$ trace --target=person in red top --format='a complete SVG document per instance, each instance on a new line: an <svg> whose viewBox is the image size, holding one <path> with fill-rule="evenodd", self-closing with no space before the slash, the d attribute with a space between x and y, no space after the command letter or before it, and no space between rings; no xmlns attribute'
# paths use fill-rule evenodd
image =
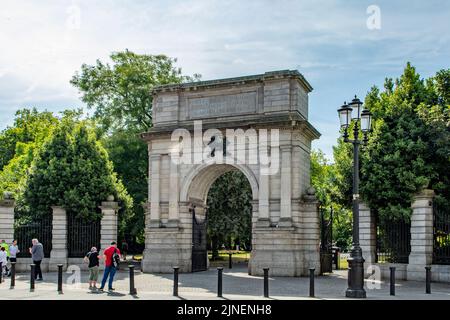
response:
<svg viewBox="0 0 450 320"><path fill-rule="evenodd" d="M114 253L117 253L120 257L120 251L117 247L117 243L113 241L112 243L111 241L111 246L104 250L104 259L105 267L102 281L99 290L103 291L105 285L108 278L109 276L108 289L109 291L113 291L115 290L112 286L116 269L113 262L113 257Z"/></svg>

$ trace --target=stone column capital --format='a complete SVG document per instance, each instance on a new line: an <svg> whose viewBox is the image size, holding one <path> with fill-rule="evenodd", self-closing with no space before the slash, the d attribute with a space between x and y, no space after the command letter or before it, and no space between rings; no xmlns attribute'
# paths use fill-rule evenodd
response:
<svg viewBox="0 0 450 320"><path fill-rule="evenodd" d="M102 205L98 207L102 210L113 210L117 211L121 209L121 208L118 204L118 202L112 201L105 201L100 204Z"/></svg>
<svg viewBox="0 0 450 320"><path fill-rule="evenodd" d="M435 195L435 194L434 190L430 189L424 189L414 195L414 199L419 199L417 200L424 199L432 199Z"/></svg>
<svg viewBox="0 0 450 320"><path fill-rule="evenodd" d="M435 194L434 190L429 189L425 189L414 195L413 201L411 206L414 210L414 208L425 207L431 207L432 205L432 201L435 195Z"/></svg>
<svg viewBox="0 0 450 320"><path fill-rule="evenodd" d="M4 199L0 200L0 207L15 207L15 200L13 199Z"/></svg>

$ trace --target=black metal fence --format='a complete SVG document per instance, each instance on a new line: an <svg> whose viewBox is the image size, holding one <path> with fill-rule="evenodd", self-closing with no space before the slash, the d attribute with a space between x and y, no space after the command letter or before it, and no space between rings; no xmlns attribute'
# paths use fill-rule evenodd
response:
<svg viewBox="0 0 450 320"><path fill-rule="evenodd" d="M34 238L38 239L40 243L42 243L44 251L44 255L46 258L50 257L50 253L52 248L52 215L44 218L23 219L25 218L17 219L14 228L14 237L17 241L18 245L20 251L17 256L20 257L31 257L31 254L29 253L29 249L32 245L31 240Z"/></svg>
<svg viewBox="0 0 450 320"><path fill-rule="evenodd" d="M68 218L67 233L67 242L68 256L71 258L77 258L84 257L89 250L94 246L100 251L100 239L101 221L100 219L92 221L89 221L78 218L74 215L68 213L67 220Z"/></svg>
<svg viewBox="0 0 450 320"><path fill-rule="evenodd" d="M320 214L321 220L321 230L320 253L320 261L321 267L320 272L321 274L327 272L332 272L332 263L333 265L332 256L332 249L333 245L332 238L332 228L333 214L333 210L331 207L329 212L328 219L326 219L326 208L322 207L319 207Z"/></svg>
<svg viewBox="0 0 450 320"><path fill-rule="evenodd" d="M411 231L410 224L402 220L396 220L394 221L389 221L377 222L377 231L376 254L376 261L379 263L408 263L409 257L411 250Z"/></svg>
<svg viewBox="0 0 450 320"><path fill-rule="evenodd" d="M433 264L441 264L450 265L450 214L449 210L445 210L445 208L437 203L433 202L433 243Z"/></svg>

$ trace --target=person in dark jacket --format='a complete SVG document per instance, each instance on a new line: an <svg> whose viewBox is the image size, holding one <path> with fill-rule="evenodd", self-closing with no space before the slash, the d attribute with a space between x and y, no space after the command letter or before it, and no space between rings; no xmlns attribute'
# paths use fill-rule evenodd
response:
<svg viewBox="0 0 450 320"><path fill-rule="evenodd" d="M29 250L32 256L33 264L35 264L35 277L38 281L42 281L43 280L41 268L40 266L44 256L43 244L39 243L38 239L32 239L32 243L33 245Z"/></svg>

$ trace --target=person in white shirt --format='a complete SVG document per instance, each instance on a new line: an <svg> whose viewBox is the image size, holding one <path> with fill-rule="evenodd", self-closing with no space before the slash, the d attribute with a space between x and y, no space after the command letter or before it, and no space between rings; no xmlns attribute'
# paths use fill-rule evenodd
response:
<svg viewBox="0 0 450 320"><path fill-rule="evenodd" d="M2 265L0 272L4 273L6 269L7 259L7 255L6 251L4 247L1 247L0 250L0 262Z"/></svg>
<svg viewBox="0 0 450 320"><path fill-rule="evenodd" d="M14 240L12 244L9 247L9 252L10 254L9 259L10 263L12 263L17 262L17 254L21 252L20 251L17 244L17 240ZM9 270L8 275L9 277L11 274L11 270Z"/></svg>

